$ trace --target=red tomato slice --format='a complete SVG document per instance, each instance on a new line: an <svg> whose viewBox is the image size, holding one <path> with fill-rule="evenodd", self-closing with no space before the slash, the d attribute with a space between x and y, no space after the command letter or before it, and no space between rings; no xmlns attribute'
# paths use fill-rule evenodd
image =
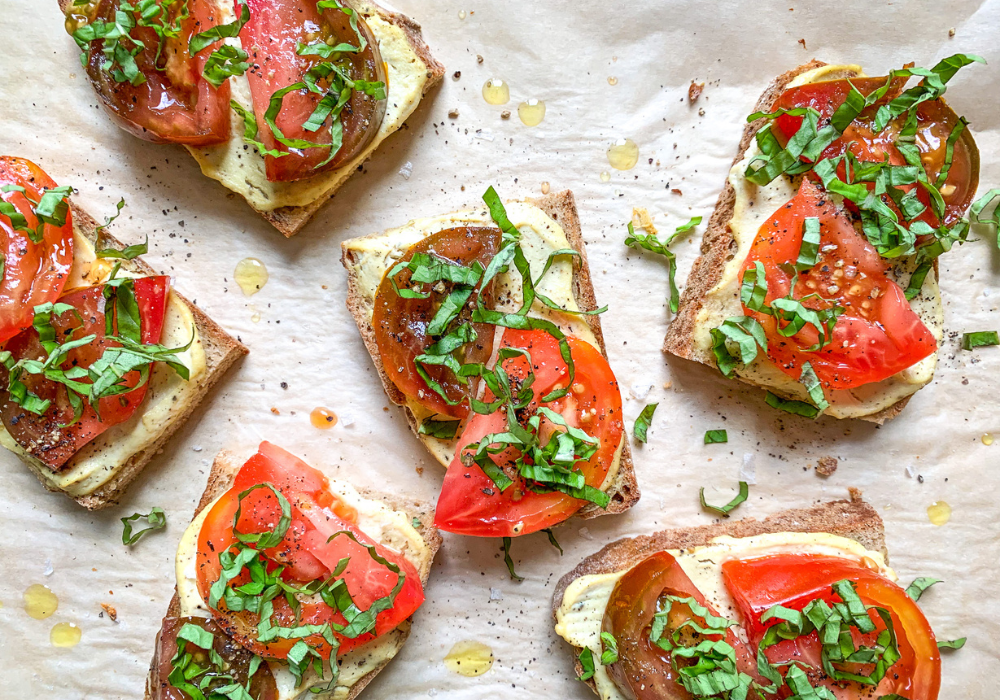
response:
<svg viewBox="0 0 1000 700"><path fill-rule="evenodd" d="M42 416L28 412L12 401L4 390L0 417L11 436L31 454L55 471L60 470L78 450L109 428L130 419L146 395L148 383L133 391L99 399L100 416L90 404L85 404L81 418L71 425L74 415L65 386L36 375L23 375L21 379L31 391L41 398L53 401L48 411ZM117 342L105 336L105 326L103 286L79 289L68 293L58 301L74 306L83 322L69 311L54 319L52 324L61 338L72 332L74 339L93 334L98 337L90 344L71 350L62 366L88 368L101 357L106 349L120 346ZM134 288L141 321L141 339L145 345L159 342L163 326L170 280L165 275L135 279ZM11 352L14 359L31 358L40 359L47 356L33 327L8 341L5 349ZM135 387L141 377L137 370L124 375L125 384Z"/></svg>
<svg viewBox="0 0 1000 700"><path fill-rule="evenodd" d="M135 55L135 61L146 80L142 84L118 83L102 66L106 59L103 49L104 41L99 39L91 44L86 69L92 84L109 112L124 129L146 141L201 146L226 142L231 136L230 89L228 81L216 88L201 76L206 62L221 42L216 42L191 58L187 47L192 35L207 30L221 23L210 0L187 0L189 17L182 21L180 35L167 39L157 60L158 36L152 28L138 26L130 32L131 36L145 44L147 48ZM112 21L121 5L121 0L98 0L93 17ZM171 21L175 20L182 4L177 2L169 12Z"/></svg>
<svg viewBox="0 0 1000 700"><path fill-rule="evenodd" d="M459 440L459 448L447 471L437 505L435 523L439 529L460 534L493 537L525 535L555 525L582 508L586 502L558 492L534 493L511 466L518 453L512 448L491 457L515 482L502 493L477 464L467 468L461 461L467 445L478 443L485 435L506 430L505 413L498 411L490 415L472 414ZM591 459L579 465L587 484L594 487L602 486L620 443L623 429L621 399L616 379L605 357L588 343L570 336L569 343L576 370L572 389L565 397L544 405L562 415L571 426L577 427L600 440L600 446ZM535 398L524 414L531 415L540 404L540 398L568 381L568 368L560 354L557 340L545 331L519 331L507 329L502 337L502 347L522 348L530 353L535 378L532 388ZM519 356L504 361L504 367L512 378L523 379L528 375L527 360ZM494 398L488 391L485 402Z"/></svg>
<svg viewBox="0 0 1000 700"><path fill-rule="evenodd" d="M778 266L795 263L801 247L805 217L818 217L820 221L820 253L815 266L799 275L794 298L801 299L812 293L819 293L827 301L807 300L802 303L812 309L828 308L835 302L846 309L834 328L831 343L817 352L804 352L818 341L818 333L810 324L788 339L777 334L774 317L743 308L764 326L768 340L768 355L783 372L796 379L800 376L803 363L809 362L825 387L836 390L847 389L888 378L928 356L936 350L936 340L910 306L901 288L886 276L886 264L867 240L855 230L850 220L821 189L805 178L797 195L773 215L760 229L743 268L751 269L758 260L763 263L768 284L767 303L788 294L792 277Z"/></svg>
<svg viewBox="0 0 1000 700"><path fill-rule="evenodd" d="M687 700L692 697L679 682L671 661L671 654L650 641L650 628L660 598L665 595L694 599L714 616L719 616L669 552L657 552L633 567L618 581L609 599L602 622L602 631L611 633L618 644L619 660L609 667L609 673L618 687L637 700ZM732 628L728 628L724 638L735 650L738 669L756 677L756 657ZM704 621L693 616L687 606L675 605L671 610L665 636L689 620L703 626ZM719 639L721 635L702 635L697 639Z"/></svg>
<svg viewBox="0 0 1000 700"><path fill-rule="evenodd" d="M44 225L42 242L33 243L27 233L15 230L9 218L0 214L0 230L4 238L3 256L4 260L3 276L0 282L0 344L32 325L34 306L57 300L68 278L73 258L73 230L71 213L67 212L65 226ZM0 188L7 185L17 185L25 188L27 196L37 203L45 190L58 186L42 169L28 160L9 156L0 156ZM0 199L14 206L33 230L39 224L25 195L15 191L5 193L0 190Z"/></svg>
<svg viewBox="0 0 1000 700"><path fill-rule="evenodd" d="M906 83L906 78L894 78L892 87L878 102L864 110L844 132L842 136L824 150L821 159L837 157L849 149L862 161L882 162L888 154L892 165L906 165L905 160L893 143L903 125L901 118L878 134L873 133L874 122L878 107L889 102L901 93ZM843 104L853 85L866 96L885 85L887 77L824 81L787 89L775 102L774 109L815 108L822 117L820 128L826 125L836 110ZM953 225L971 205L978 183L979 158L975 143L966 128L955 145L952 163L945 181L940 188L945 204L944 224ZM947 139L959 119L942 99L922 103L917 109L917 132L915 141L930 182L935 183L945 163ZM783 144L799 129L804 118L782 115L775 119L775 134ZM930 197L923 186L903 185L898 188L905 192L917 187L919 200L927 207L915 220L924 221L935 228L941 224L930 205ZM881 198L896 212L901 223L908 225L890 198L885 195ZM838 176L845 180L846 172L842 164ZM875 183L868 183L869 190Z"/></svg>
<svg viewBox="0 0 1000 700"><path fill-rule="evenodd" d="M932 629L916 603L898 586L860 563L840 558L817 555L785 554L742 560L728 560L722 566L724 582L744 617L744 624L752 644L758 644L767 628L779 621L759 622L762 613L776 603L799 611L811 601L819 598L831 603L839 600L831 590L832 583L847 579L856 582L858 595L866 605L882 607L890 611L901 657L875 689L852 682L836 682L810 673L814 686L818 679L842 700L857 700L896 693L911 700L937 700L940 683L940 656ZM777 644L765 651L771 663L797 660L811 664L819 663L821 648L817 632ZM873 610L871 616L878 630L886 629L881 620ZM855 633L855 643L866 643L870 646L877 633L866 640ZM871 667L863 667L862 672L868 673Z"/></svg>
<svg viewBox="0 0 1000 700"><path fill-rule="evenodd" d="M260 137L268 149L277 149L290 155L279 157L265 156L267 179L271 181L295 181L340 167L361 153L377 133L388 101L374 98L355 90L340 116L343 129L342 146L330 162L322 165L331 153L329 148L294 149L278 142L264 119L272 97L278 90L303 81L306 71L324 60L314 56L300 56L295 52L298 44L310 44L319 39L331 46L346 42L357 47L358 41L347 14L337 9L318 10L315 0L248 0L251 18L241 31L241 42L252 63L248 75ZM316 131L308 131L303 127L323 97L319 94L303 89L287 93L275 122L285 138L321 143L331 143L331 130L328 123ZM386 83L386 71L375 37L359 12L356 26L367 41L367 47L359 53L343 53L337 63L354 79Z"/></svg>
<svg viewBox="0 0 1000 700"><path fill-rule="evenodd" d="M379 555L400 568L406 579L391 608L378 614L374 631L352 639L338 635L340 655L390 631L414 613L424 600L422 584L416 568L401 554L376 542L357 527L357 512L330 492L327 478L290 453L267 442L262 442L258 452L241 468L231 489L212 506L199 535L198 561L198 586L204 600L209 601L210 587L221 575L219 555L236 544L233 527L240 493L258 484L270 483L291 503L292 523L280 545L264 551L269 571L280 565L286 566L281 579L298 586L329 577L344 557L351 559L339 578L344 580L356 606L366 611L374 601L387 595L397 583L397 576L372 558L367 549L342 534L328 542L332 535L345 531L352 533L362 545L374 545ZM216 620L239 644L264 657L284 658L297 640L280 640L263 644L257 641L258 614L228 611L223 600L218 607ZM242 533L265 532L274 528L280 516L280 505L270 489L257 489L243 498L241 516L236 528ZM286 627L327 623L344 624L343 614L319 600L303 601L298 619L284 597L274 599L274 624ZM333 649L317 634L305 640L327 659ZM246 570L232 583L237 586L250 580Z"/></svg>

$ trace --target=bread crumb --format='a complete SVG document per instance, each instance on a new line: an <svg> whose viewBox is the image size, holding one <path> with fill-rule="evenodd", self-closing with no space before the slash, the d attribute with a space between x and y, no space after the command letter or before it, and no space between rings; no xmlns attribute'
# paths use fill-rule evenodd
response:
<svg viewBox="0 0 1000 700"><path fill-rule="evenodd" d="M798 43L802 45L803 49L807 50L806 44L806 40L804 38L798 40Z"/></svg>
<svg viewBox="0 0 1000 700"><path fill-rule="evenodd" d="M861 502L863 499L863 492L859 488L855 487L849 487L849 494L851 502Z"/></svg>
<svg viewBox="0 0 1000 700"><path fill-rule="evenodd" d="M948 34L949 38L953 38L956 34L956 30L954 27L949 29Z"/></svg>
<svg viewBox="0 0 1000 700"><path fill-rule="evenodd" d="M484 61L484 59L482 55L477 55L477 62L478 64L482 64Z"/></svg>
<svg viewBox="0 0 1000 700"><path fill-rule="evenodd" d="M666 389L670 389L672 385L672 381L668 381L663 384L663 389L668 390Z"/></svg>
<svg viewBox="0 0 1000 700"><path fill-rule="evenodd" d="M101 603L100 606L112 621L113 622L117 622L117 613L116 608L109 604L105 603Z"/></svg>
<svg viewBox="0 0 1000 700"><path fill-rule="evenodd" d="M511 114L510 110L503 110L501 113L501 118L505 120L510 118Z"/></svg>
<svg viewBox="0 0 1000 700"><path fill-rule="evenodd" d="M452 119L456 119L459 115L459 110L456 108L454 108L448 111L448 117Z"/></svg>
<svg viewBox="0 0 1000 700"><path fill-rule="evenodd" d="M819 458L817 465L815 468L816 473L821 476L828 477L835 473L838 467L838 459L831 456L824 456Z"/></svg>
<svg viewBox="0 0 1000 700"><path fill-rule="evenodd" d="M270 407L270 412L275 415L280 415L280 410L276 407Z"/></svg>
<svg viewBox="0 0 1000 700"><path fill-rule="evenodd" d="M459 71L455 71L453 75L453 80L459 80L461 77L461 72Z"/></svg>
<svg viewBox="0 0 1000 700"><path fill-rule="evenodd" d="M657 230L647 209L639 207L641 208L633 208L632 213L632 222L634 227L643 229L649 234L654 236L657 234Z"/></svg>
<svg viewBox="0 0 1000 700"><path fill-rule="evenodd" d="M420 466L416 466L415 470L418 475L422 476L423 472L424 472L424 468Z"/></svg>
<svg viewBox="0 0 1000 700"><path fill-rule="evenodd" d="M670 190L672 194L680 196L682 196L682 190L678 188L673 188Z"/></svg>
<svg viewBox="0 0 1000 700"><path fill-rule="evenodd" d="M690 103L695 103L700 96L704 88L705 83L697 83L693 80L692 80L688 90L688 98Z"/></svg>

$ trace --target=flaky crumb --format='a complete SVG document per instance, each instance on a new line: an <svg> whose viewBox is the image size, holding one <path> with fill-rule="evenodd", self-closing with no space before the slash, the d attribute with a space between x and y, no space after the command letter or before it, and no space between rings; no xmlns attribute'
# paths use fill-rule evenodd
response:
<svg viewBox="0 0 1000 700"><path fill-rule="evenodd" d="M863 493L860 488L854 487L849 487L849 494L851 502L861 502L863 499Z"/></svg>
<svg viewBox="0 0 1000 700"><path fill-rule="evenodd" d="M697 83L693 80L692 80L688 90L688 98L690 103L696 102L700 96L704 88L705 83Z"/></svg>
<svg viewBox="0 0 1000 700"><path fill-rule="evenodd" d="M835 473L838 467L838 459L831 456L824 456L819 458L817 465L815 468L816 473L821 476L828 477Z"/></svg>
<svg viewBox="0 0 1000 700"><path fill-rule="evenodd" d="M275 415L280 415L280 410L276 407L270 407L270 412Z"/></svg>
<svg viewBox="0 0 1000 700"><path fill-rule="evenodd" d="M117 622L117 613L116 608L109 604L105 603L101 603L100 606L108 616L113 622Z"/></svg>
<svg viewBox="0 0 1000 700"><path fill-rule="evenodd" d="M634 227L644 229L648 234L656 236L657 230L652 221L650 214L646 208L633 208L632 213L632 222Z"/></svg>

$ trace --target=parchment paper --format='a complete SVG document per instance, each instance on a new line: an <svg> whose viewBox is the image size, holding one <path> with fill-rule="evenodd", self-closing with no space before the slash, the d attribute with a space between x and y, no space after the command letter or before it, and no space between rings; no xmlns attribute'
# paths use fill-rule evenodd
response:
<svg viewBox="0 0 1000 700"><path fill-rule="evenodd" d="M881 428L860 422L798 419L765 408L761 392L723 381L715 371L660 354L667 322L665 270L660 260L628 251L622 244L632 206L649 207L662 231L711 211L730 166L746 115L771 77L810 59L861 63L874 76L912 60L925 67L959 50L984 55L991 65L965 68L953 82L947 99L970 120L982 153L982 189L1000 185L1000 2L946 1L876 3L579 1L437 2L398 0L396 8L420 21L434 53L449 69L443 84L299 236L286 241L239 199L203 176L181 148L148 145L117 129L97 105L54 0L0 0L0 152L32 158L60 183L80 188L76 200L99 219L124 195L129 205L112 231L130 244L150 235L149 263L174 275L175 285L250 346L251 352L131 488L121 506L92 515L60 495L46 493L16 457L0 453L0 698L140 698L158 624L173 590L173 551L204 485L209 462L221 447L250 454L262 438L273 440L339 479L434 501L443 473L408 432L400 412L389 405L344 304L346 280L339 261L341 240L475 204L490 183L507 199L539 194L543 180L576 193L599 301L611 306L603 320L611 360L625 395L652 385L646 401L660 402L647 445L634 451L643 498L629 514L559 528L563 558L539 535L515 542L514 555L524 583L510 582L496 542L447 535L409 642L364 697L587 697L590 691L574 680L569 649L553 632L548 605L555 582L581 558L619 537L711 521L696 504L699 485L715 503L729 500L745 454L755 461L757 483L735 516L757 515L847 496L847 486L858 486L885 519L891 558L904 584L919 574L947 579L920 601L941 639L969 636L965 649L944 656L942 698L988 697L994 692L1000 647L996 618L1000 550L998 444L987 448L979 437L1000 430L997 383L1000 349L960 350L961 332L998 328L1000 257L988 241L973 242L941 258L947 334L936 378L896 420ZM488 643L497 656L492 671L478 678L459 677L441 663L453 642L466 639ZM157 505L166 508L170 525L130 550L122 546L120 517ZM231 280L235 264L247 255L263 259L272 276L261 292L248 300ZM22 609L22 592L32 583L45 583L60 597L59 610L46 621L31 620ZM603 182L607 145L625 136L640 144L640 164ZM518 122L516 104L532 96L547 102L546 121L531 130ZM70 650L49 645L50 628L64 620L82 627L82 643ZM480 87L493 76L509 81L512 100L502 108L484 103ZM341 422L328 432L311 427L307 415L317 405L336 410ZM682 282L698 249L702 229L677 247ZM943 498L955 508L950 523L931 526L925 508ZM839 471L825 481L811 470L822 455L840 458ZM703 446L703 433L726 427L729 444ZM685 97L692 78L707 85L695 106ZM624 410L631 421L646 403L630 397ZM115 605L119 622L101 616L100 602Z"/></svg>

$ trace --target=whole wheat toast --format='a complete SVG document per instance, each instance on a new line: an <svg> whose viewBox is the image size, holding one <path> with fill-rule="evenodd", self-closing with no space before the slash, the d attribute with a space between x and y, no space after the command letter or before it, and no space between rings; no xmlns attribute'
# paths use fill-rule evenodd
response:
<svg viewBox="0 0 1000 700"><path fill-rule="evenodd" d="M685 549L708 544L712 538L724 535L739 538L782 532L829 533L855 540L869 550L881 552L888 560L882 521L876 510L852 493L852 500L832 502L808 508L789 510L758 520L752 518L721 522L689 529L675 529L665 530L649 535L615 541L584 560L558 581L552 600L551 607L554 618L561 605L566 589L575 580L586 575L605 574L629 569L656 552L672 549ZM584 672L580 661L576 659L575 670L578 677ZM595 681L591 679L586 683L597 693ZM574 647L575 655L583 649Z"/></svg>
<svg viewBox="0 0 1000 700"><path fill-rule="evenodd" d="M364 17L378 16L385 21L400 28L405 36L415 58L424 64L427 78L422 95L424 96L443 79L445 67L431 55L429 48L423 39L420 25L405 15L384 8L370 0L356 0L350 3ZM252 208L286 237L291 237L300 231L320 208L328 201L350 176L356 170L376 152L376 148L360 162L351 164L349 170L345 165L343 177L337 179L330 188L310 204L301 206L286 206L267 211L258 209L248 202ZM65 13L70 9L74 0L58 0L60 9Z"/></svg>
<svg viewBox="0 0 1000 700"><path fill-rule="evenodd" d="M695 329L705 296L721 279L727 263L737 251L737 244L729 228L729 223L733 216L736 196L735 191L727 178L703 237L700 256L695 260L679 303L679 311L669 326L663 345L664 351L685 359L703 361L693 350ZM777 77L767 87L754 107L754 112L771 113L775 102L791 81L801 74L828 64L815 59ZM733 165L742 161L758 130L768 122L762 118L750 123L745 127ZM880 411L866 416L860 419L880 424L898 415L910 400L911 395ZM756 386L752 381L740 379Z"/></svg>
<svg viewBox="0 0 1000 700"><path fill-rule="evenodd" d="M598 308L581 227L572 191L566 190L535 199L528 197L527 202L538 207L562 227L572 248L581 254L574 258L573 292L580 309L591 310ZM384 370L371 321L372 310L360 294L356 277L351 270L351 254L345 241L341 260L348 271L348 285L347 306L359 329L364 343L379 374L386 394L393 403L402 407L414 436L418 434L419 425L416 418L406 405L405 397L388 376ZM611 499L606 510L590 503L575 515L581 518L588 519L608 514L622 513L632 507L639 499L641 494L636 480L629 441L625 435L618 473L607 491ZM599 314L582 316L596 337L601 353L607 355Z"/></svg>
<svg viewBox="0 0 1000 700"><path fill-rule="evenodd" d="M171 290L176 297L189 308L194 318L205 353L206 369L200 380L199 394L183 413L176 414L157 439L138 452L134 453L109 481L93 492L83 496L69 496L89 510L97 510L116 504L125 490L154 456L160 452L172 434L184 424L208 393L211 388L237 359L247 354L249 350L230 335L201 310L178 292ZM70 206L74 228L92 243L96 249L114 248L120 250L124 249L125 245L97 226L97 222L88 214L71 202ZM132 260L121 260L122 269L153 276L158 273L138 257ZM89 444L87 448L100 450L101 435ZM41 482L48 490L59 491L51 483L39 476ZM43 467L31 464L33 471Z"/></svg>
<svg viewBox="0 0 1000 700"><path fill-rule="evenodd" d="M433 526L433 510L429 507L413 500L362 490L358 490L363 496L382 501L395 510L404 512L413 520L419 521L420 525L416 529L431 550L431 562L442 544L441 536ZM217 498L230 488L236 474L244 462L231 452L223 450L217 455L212 465L205 490L195 509L192 519ZM391 658L384 661L381 665L364 676L354 684L345 700L353 700L389 662ZM154 652L146 687L145 700L152 700L154 689L152 685L156 669L156 656ZM167 617L179 615L179 602L176 592L168 606ZM408 636L411 619L407 619L398 629L405 627L404 633ZM423 576L422 583L426 588L427 577Z"/></svg>

